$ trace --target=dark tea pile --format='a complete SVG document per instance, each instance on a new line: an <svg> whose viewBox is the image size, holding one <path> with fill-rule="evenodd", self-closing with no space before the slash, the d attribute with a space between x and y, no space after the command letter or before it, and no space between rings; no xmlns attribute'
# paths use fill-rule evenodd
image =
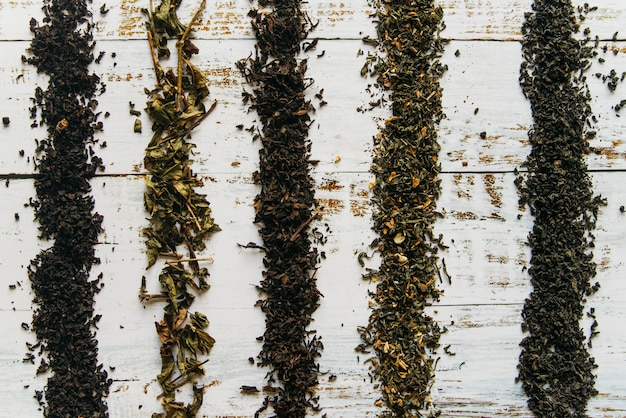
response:
<svg viewBox="0 0 626 418"><path fill-rule="evenodd" d="M598 284L590 285L596 266L592 259L593 235L598 209L603 200L593 195L592 184L583 158L588 149L584 127L591 114L589 96L583 76L592 51L572 36L579 30L571 1L534 0L532 13L527 13L523 29L523 58L520 80L521 86L531 105L534 124L528 135L533 149L524 165L529 170L525 182L520 177L517 182L521 197L520 203L529 207L534 218L534 226L529 238L531 256L529 272L533 289L523 308L523 329L529 333L521 342L522 350L519 360L519 379L528 398L528 406L538 417L584 417L588 400L595 395L593 370L596 366L585 347L586 338L580 326L586 297L598 289Z"/></svg>
<svg viewBox="0 0 626 418"><path fill-rule="evenodd" d="M439 214L436 210L436 201L440 195L437 126L442 117L440 77L447 68L438 61L443 49L439 34L443 27L443 11L431 1L404 1L373 2L376 9L378 43L383 56L375 62L371 73L377 77L377 82L389 95L392 105L392 116L387 119L376 137L372 170L375 175L372 202L374 206L374 230L380 235L372 244L382 256L381 268L371 276L377 283L369 324L360 330L364 343L357 348L364 351L373 348L376 356L370 360L374 377L380 384L383 399L375 403L386 408L385 416L421 416L420 410L430 406L429 394L434 376L433 350L439 346L440 326L423 310L443 293L437 289L437 253L441 238L433 234L433 225Z"/></svg>
<svg viewBox="0 0 626 418"><path fill-rule="evenodd" d="M189 39L191 26L205 6L203 1L188 26L181 24L175 12L181 2L164 1L153 10L147 11L149 20L147 27L157 86L149 92L146 110L153 121L153 134L145 153L144 164L151 177L146 180L147 190L144 195L145 210L150 214L150 225L142 230L146 240L148 268L160 260L167 260L159 275L160 293L148 294L146 290L146 279L142 281L140 296L141 301L154 301L161 300L165 302L163 319L154 324L161 343L160 352L162 367L157 379L162 389L162 402L164 413L154 413L152 417L195 417L203 402L203 387L196 382L204 373L202 355L207 356L216 341L206 332L209 322L204 314L191 311L191 306L197 294L209 289L207 268L199 265L211 259L197 257L196 252L204 250L206 241L212 233L219 230L211 215L211 209L205 195L196 192L204 183L191 169L194 144L190 142L191 132L209 115L215 103L207 110L203 103L209 92L203 72L191 62L191 57L200 51ZM170 56L168 41L171 37L177 40L177 69L164 69L160 62ZM192 385L193 399L188 405L176 399L177 389L186 385ZM182 255L179 248L186 248Z"/></svg>
<svg viewBox="0 0 626 418"><path fill-rule="evenodd" d="M43 9L45 15L42 26L32 18L30 25L33 36L30 48L31 57L22 59L37 67L37 71L50 77L47 90L36 89L31 115L34 120L39 109L42 123L47 125L48 137L38 142L36 164L38 174L35 181L36 197L35 216L39 223L40 238L54 242L32 261L29 271L36 309L33 315L33 328L39 341L37 345L43 354L38 373L50 372L45 391L45 398L37 396L44 409L44 415L50 417L103 417L107 415L106 397L111 381L97 360L98 350L94 329L99 317L94 315L94 296L99 290L98 280L90 280L90 267L100 261L95 257L94 248L101 230L102 216L94 212L94 203L89 182L101 164L101 160L93 154L92 147L97 117L94 112L98 102L94 99L99 83L99 76L89 73L88 66L93 60L93 49L91 15L85 2L72 0L45 1Z"/></svg>
<svg viewBox="0 0 626 418"><path fill-rule="evenodd" d="M307 16L301 11L299 0L259 1L260 6L271 6L271 12L251 11L257 41L255 57L240 62L239 66L253 90L252 94L244 92L244 100L258 114L262 127L259 137L263 146L259 153L260 167L254 178L262 188L255 201L256 213L255 221L261 224L260 232L265 250L263 279L258 287L265 297L259 303L267 318L259 364L272 368L268 374L269 384L264 388L269 394L261 410L271 406L277 417L303 417L308 407L317 407L313 389L318 384L318 365L315 359L321 355L322 343L313 330L307 329L321 298L314 275L317 262L317 251L312 248L308 227L314 217L314 191L309 173L310 166L308 132L311 121L309 114L314 108L305 97L305 90L311 81L305 78L306 60L295 59L311 26Z"/></svg>

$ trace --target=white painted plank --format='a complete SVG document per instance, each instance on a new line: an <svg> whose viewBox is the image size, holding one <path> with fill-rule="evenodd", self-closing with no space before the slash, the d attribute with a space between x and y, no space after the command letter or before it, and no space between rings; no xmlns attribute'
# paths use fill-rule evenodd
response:
<svg viewBox="0 0 626 418"><path fill-rule="evenodd" d="M305 7L312 22L319 24L311 36L325 38L345 38L359 39L368 34L373 34L374 29L369 16L371 9L365 2L355 0L333 1L335 0L306 3ZM105 39L145 39L145 19L140 9L149 7L149 1L125 0L118 2L108 2L104 0L95 0L92 5L95 27L94 37L97 41ZM247 0L219 0L214 2L210 1L194 27L195 37L199 39L232 39L253 38L253 34L248 13L254 6ZM5 22L0 31L0 40L30 40L29 22L32 16L41 21L40 3L31 0L3 1L0 8L0 21ZM200 2L184 1L179 9L178 14L182 22L188 22ZM109 11L104 15L100 14L100 9L104 4Z"/></svg>
<svg viewBox="0 0 626 418"><path fill-rule="evenodd" d="M450 287L443 273L442 285L447 293L440 303L445 305L521 303L530 290L525 268L528 264L529 252L525 242L533 222L529 213L519 212L513 174L443 174L442 181L443 194L438 203L438 209L446 216L435 225L436 231L443 234L448 249L440 253L453 279ZM342 303L346 297L341 290L345 283L342 275L333 271L337 263L349 270L351 275L357 278L362 274L355 255L362 250L370 253L369 244L375 236L370 229L370 210L367 191L369 176L360 174L316 173L318 202L323 208L323 216L316 226L327 235L328 241L319 249L327 255L320 268L320 286L328 286L326 300ZM110 178L101 177L94 181L94 193L98 211L105 216L105 230L97 250L103 264L95 269L102 269L106 274L139 277L144 274L145 252L141 230L146 222L142 199L144 189L142 176ZM209 244L209 251L225 251L212 267L215 275L238 276L234 273L245 267L252 269L242 272L241 287L254 292L255 277L259 275L261 254L256 250L244 250L237 247L237 243L259 242L252 206L258 187L233 175L217 175L206 182L205 188L217 219L224 231L215 234ZM625 250L622 241L626 228L619 207L625 204L624 197L616 191L625 173L594 173L595 192L609 198L608 205L602 208L597 226L595 257L602 289L593 299L608 305L626 291L626 286L619 278L624 271ZM0 270L5 277L19 276L15 280L23 283L26 278L24 268L33 257L37 246L47 245L36 240L36 225L32 221L32 210L23 206L33 192L31 180L11 180L10 186L2 190L4 213L2 220L1 236L8 244L0 256ZM24 289L4 294L15 301L17 309L29 309L29 298L15 299ZM103 298L103 309L122 309L125 305L115 298ZM215 303L249 307L249 302L239 303L231 297L218 297ZM113 280L109 286L122 286L111 290L111 294L124 293L129 283ZM335 189L328 191L324 184L336 179ZM247 260L243 264L233 263L233 258ZM367 265L374 268L378 262L372 259ZM336 276L343 280L336 282L329 278ZM20 214L20 221L15 221L14 213ZM353 286L362 287L357 279ZM220 281L213 286L226 285ZM10 302L3 298L5 307Z"/></svg>
<svg viewBox="0 0 626 418"><path fill-rule="evenodd" d="M441 339L457 356L442 355L432 398L447 416L528 416L520 387L514 383L521 334L519 310L530 289L523 268L528 258L523 241L530 225L528 214L517 220L517 202L511 174L494 174L493 184L482 174L444 174L442 186L446 192L438 205L447 215L436 227L450 245L450 250L443 252L453 285L441 284L446 293L432 314L444 325L455 324ZM135 417L140 404L146 415L157 408L155 374L158 369L158 343L151 324L161 316L158 304L142 307L136 296L145 261L141 230L145 222L141 198L143 183L141 176L99 178L93 181L97 210L104 215L106 231L97 252L103 263L94 269L94 275L103 270L105 287L96 298L97 309L103 316L99 329L101 361L117 368L111 374L115 381L110 402L113 417ZM251 416L261 401L261 396L240 396L238 388L243 384L262 387L264 370L249 365L247 358L256 355L260 348L255 338L263 332L263 315L253 306L258 297L254 286L260 279L262 253L238 248L236 243L260 242L252 221L255 186L231 174L217 175L205 184L216 218L224 230L213 236L206 253L216 260L210 268L212 288L194 305L211 319L210 333L218 340L207 369L207 382L219 381L207 390L206 416L238 415ZM366 192L369 176L356 173L316 173L317 185L339 184L318 190L318 199L329 207L318 226L330 225L327 244L321 248L327 255L316 276L324 297L313 322L326 347L320 360L321 369L338 376L334 384L322 375L319 398L329 416L360 416L375 412L373 403L378 395L369 382L366 366L357 361L353 348L360 342L355 327L367 322L367 283L361 279L355 252L366 249L372 238ZM589 300L597 314L601 333L593 342L593 353L598 363L598 389L603 395L592 402L591 415L620 416L625 410L623 376L626 351L621 343L626 336L621 324L626 316L624 296L624 237L619 189L624 173L595 173L594 178L598 192L613 197L603 209L596 234L601 290ZM0 354L0 384L11 386L12 408L24 416L36 416L36 404L32 398L32 388L43 386L42 379L34 380L34 366L21 365L25 342L35 340L18 325L30 321L28 281L22 265L35 255L37 244L31 210L22 205L32 193L32 180L14 180L1 190L5 213L0 222L0 271L3 276L22 283L22 287L0 293L3 334L13 343ZM147 272L153 287L156 270ZM14 221L13 212L20 212L20 222Z"/></svg>
<svg viewBox="0 0 626 418"><path fill-rule="evenodd" d="M444 119L439 128L442 149L440 158L443 171L511 171L523 162L530 150L526 134L531 124L530 108L518 84L521 51L519 43L475 42L450 42L442 60L449 68L442 78ZM327 52L323 58L310 57L308 74L316 81L308 93L316 106L320 102L312 96L323 88L327 104L315 113L310 136L313 146L313 158L320 161L318 168L324 171L368 171L371 161L372 137L388 110L380 107L366 113L356 111L378 97L370 97L366 89L376 80L359 77L364 58L355 56L362 45L360 41L320 41L319 48ZM249 132L238 130L235 125L251 126L255 116L240 102L245 83L234 64L253 50L252 40L198 42L202 58L197 64L206 71L211 84L211 100L219 101L215 111L194 133L194 141L198 144L197 173L238 173L247 177L256 169L258 144L252 143ZM107 57L93 69L100 74L107 87L105 93L98 98L100 112L110 112L111 116L103 121L105 130L96 136L107 148L96 147L110 174L142 173L143 150L150 137L150 120L143 114L143 134L133 133L134 117L130 116L128 102L133 102L139 110L145 106L144 88L151 88L154 83L148 45L143 41L115 41L106 44L108 54L116 52L116 58ZM16 63L27 45L24 41L7 44L5 56L13 58L0 63L0 84L4 105L0 113L11 118L11 126L0 128L0 143L4 147L0 159L0 173L33 173L33 166L29 159L35 146L34 139L46 136L43 128L31 129L28 111L36 82L45 88L45 77L37 75L33 67ZM590 170L606 169L617 170L626 169L626 118L618 117L612 107L625 97L626 88L622 82L613 94L593 73L607 74L611 69L626 69L626 52L615 56L609 51L604 64L595 62L588 74L593 109L598 119L596 126L597 136L590 144L600 152L586 157ZM19 151L25 150L25 156L20 158ZM486 139L479 138L484 130Z"/></svg>
<svg viewBox="0 0 626 418"><path fill-rule="evenodd" d="M519 352L519 342L523 336L519 326L519 315L521 306L493 306L483 309L471 306L437 308L439 312L436 317L450 318L455 323L441 339L442 346L451 344L450 350L457 355L451 356L442 353L432 395L433 399L442 409L442 415L451 417L510 416L532 417L525 405L526 400L520 385L514 383ZM602 332L594 339L591 354L598 362L596 389L601 393L589 403L588 416L621 417L626 413L626 403L623 395L626 385L615 366L623 363L625 354L621 342L626 337L620 323L624 318L624 310L616 311L607 315L609 309L603 309Z"/></svg>
<svg viewBox="0 0 626 418"><path fill-rule="evenodd" d="M520 166L530 151L527 134L532 124L530 106L524 97L518 82L521 59L521 45L514 43L451 42L447 47L442 61L450 68L444 75L441 83L444 89L442 100L447 117L440 126L442 168L447 171L508 171ZM604 65L595 60L586 75L592 99L590 104L598 120L594 128L597 132L596 138L590 141L590 145L598 149L599 153L590 155L586 158L589 169L623 169L626 156L624 142L626 135L626 122L624 118L618 117L612 107L621 101L626 93L626 88L620 84L613 93L594 74L598 73L607 74L614 68L620 74L626 67L626 54L613 55L610 51L605 54L601 52L599 56L606 59ZM486 139L479 138L481 131L486 133ZM455 58L456 50L461 54Z"/></svg>
<svg viewBox="0 0 626 418"><path fill-rule="evenodd" d="M451 39L478 40L521 40L521 27L525 13L531 10L531 0L439 0L444 13L444 20L447 27L442 36ZM364 36L374 34L373 22L369 17L373 9L364 0L322 0L305 4L311 21L319 24L311 36L327 39L360 39ZM140 9L149 7L149 1L125 0L118 3L104 0L97 0L93 2L94 20L97 26L94 34L95 40L126 39L141 39L145 37L145 21ZM254 6L247 0L220 0L209 3L195 27L196 37L200 39L237 39L253 37L247 12ZM27 40L31 38L28 24L32 16L41 21L40 3L33 0L1 0L0 5L0 40ZM574 6L582 6L585 2L599 7L597 11L589 14L584 24L592 29L593 34L609 40L616 31L622 30L625 13L621 0L597 0L593 2L574 0ZM182 22L187 22L200 2L184 1L178 11ZM102 16L99 9L105 4L109 12Z"/></svg>
<svg viewBox="0 0 626 418"><path fill-rule="evenodd" d="M517 416L530 417L520 385L514 382L519 351L518 343L522 336L519 326L519 306L491 306L488 310L465 306L461 307L439 307L435 315L441 322L448 325L448 331L442 338L442 345L451 345L452 356L442 353L437 367L437 376L432 393L433 403L442 410L442 416ZM151 411L157 410L158 404L155 398L159 391L153 373L159 366L155 355L158 344L147 345L144 352L138 349L139 343L148 340L131 331L147 330L142 321L149 318L136 317L124 321L123 337L119 336L115 343L105 337L115 333L116 323L111 330L103 319L99 335L101 358L111 366L114 360L117 369L110 374L115 379L108 402L112 417L148 416ZM262 400L262 396L243 396L238 393L241 384L261 386L263 382L262 371L249 364L247 357L249 352L256 353L259 345L227 333L221 335L222 344L218 344L211 354L211 362L207 369L207 391L202 416L213 417L233 415L251 417ZM361 363L348 344L354 342L333 333L329 327L324 335L326 340L341 341L342 363L329 366L324 360L331 352L327 343L321 360L322 368L337 376L337 380L329 384L327 375L321 377L319 391L321 404L328 416L374 416L373 402L379 395L372 387ZM597 386L600 394L590 402L589 416L620 417L625 414L623 371L615 365L623 364L625 353L621 343L626 336L621 325L626 317L601 309L597 313L602 314L601 334L595 338L592 352L599 364ZM36 402L32 399L33 389L43 384L42 378L33 379L34 367L20 364L21 353L16 352L13 358L4 356L0 363L3 367L2 383L8 388L2 394L11 396L11 402L7 402L5 412L28 416L38 416ZM26 312L10 313L3 312L3 316L13 322L28 320ZM240 321L233 329L240 335L251 329L245 321ZM235 311L221 311L223 316L239 317L243 313ZM211 328L217 328L214 319ZM141 404L142 412L137 412Z"/></svg>
<svg viewBox="0 0 626 418"><path fill-rule="evenodd" d="M310 66L323 66L321 70L311 71L311 76L321 78L310 90L311 99L320 88L324 88L324 96L329 104L314 114L315 121L311 130L312 141L321 143L315 146L314 158L320 160L320 165L343 171L368 171L372 136L377 128L371 114L360 114L355 109L369 99L365 91L367 81L358 77L362 62L356 55L361 42L355 41L345 44L329 41L324 46L328 55L320 59L312 57ZM252 143L251 133L235 128L239 124L250 127L255 117L241 102L244 81L235 66L237 61L248 56L254 47L252 41L208 41L198 43L204 55L197 65L206 70L210 83L211 95L209 100L218 100L214 113L192 134L198 147L196 171L207 173L232 172L248 176L256 170L258 145ZM106 142L107 148L97 148L97 153L105 162L108 174L123 174L143 171L144 146L149 141L151 121L143 114L143 134L133 133L134 117L130 116L128 102L132 101L138 110L144 108L146 99L143 89L153 87L152 64L147 43L143 41L109 43L107 53L115 52L117 56L114 60L109 56L93 71L101 71L103 81L107 84L106 93L98 98L100 112L110 112L111 116L104 121L104 131L96 136L101 142ZM31 66L5 67L0 63L0 72L6 97L3 102L11 105L2 112L11 118L11 125L0 130L2 144L7 147L0 157L0 172L33 173L33 166L26 161L34 148L34 138L45 136L42 129L31 130L28 109L35 82L45 85L45 78L37 75ZM18 42L9 44L7 54L18 60L27 44ZM19 150L25 150L26 157L19 157ZM341 163L334 163L337 155L341 155ZM345 91L348 85L355 87L353 91ZM15 77L23 72L24 76L16 81ZM333 68L341 69L335 76ZM320 100L314 99L314 104L318 105Z"/></svg>
<svg viewBox="0 0 626 418"><path fill-rule="evenodd" d="M531 11L532 0L442 0L438 2L442 6L444 13L444 20L447 27L442 36L451 39L476 40L518 40L522 39L521 28L524 21L524 14ZM600 0L594 1L572 0L574 7L581 7L587 2L590 7L597 6L597 10L588 14L581 27L590 27L593 35L597 35L604 39L610 39L616 31L622 30L625 13L622 2L618 0Z"/></svg>

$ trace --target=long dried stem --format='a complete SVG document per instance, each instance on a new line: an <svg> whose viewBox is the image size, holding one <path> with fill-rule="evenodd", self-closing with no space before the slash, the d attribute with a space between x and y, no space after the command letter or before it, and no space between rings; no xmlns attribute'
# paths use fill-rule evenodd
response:
<svg viewBox="0 0 626 418"><path fill-rule="evenodd" d="M198 17L206 5L206 0L203 0L189 23L186 28L182 36L178 42L178 58L177 81L177 103L176 110L180 112L181 106L181 101L183 97L182 82L183 49L189 35L191 31L191 27Z"/></svg>

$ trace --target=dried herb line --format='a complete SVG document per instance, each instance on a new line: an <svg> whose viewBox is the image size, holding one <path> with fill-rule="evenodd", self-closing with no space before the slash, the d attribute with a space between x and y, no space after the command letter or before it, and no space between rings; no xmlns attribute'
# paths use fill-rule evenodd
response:
<svg viewBox="0 0 626 418"><path fill-rule="evenodd" d="M97 75L89 73L88 65L93 62L93 47L91 14L85 1L53 0L44 2L43 26L31 18L30 27L33 37L30 47L31 57L21 60L36 66L38 71L49 76L48 89L36 88L30 115L34 120L39 109L42 123L47 125L47 138L38 142L35 164L39 174L35 180L36 201L32 201L39 224L40 238L53 241L52 246L43 251L30 263L29 272L36 307L32 325L40 343L29 346L29 350L38 349L43 356L37 374L51 371L44 393L37 390L36 397L43 407L44 416L53 417L77 416L108 417L108 409L105 401L111 382L97 358L98 348L94 329L100 317L94 314L94 295L100 290L102 274L95 280L90 279L91 266L100 262L95 256L94 247L102 230L102 216L95 212L89 181L98 169L103 169L102 162L93 152L94 132L102 126L94 112L98 103L94 98L98 89L105 91ZM31 352L28 358L35 359Z"/></svg>
<svg viewBox="0 0 626 418"><path fill-rule="evenodd" d="M271 8L263 11L251 10L250 15L257 40L255 56L239 62L238 66L252 89L252 93L244 92L244 103L250 103L250 109L256 111L263 129L254 136L262 141L259 170L254 176L261 189L255 201L256 214L255 221L261 224L260 232L265 252L263 279L258 288L265 297L257 303L266 316L266 328L262 338L263 346L258 358L260 366L269 366L268 383L263 389L268 395L257 414L270 407L276 417L303 417L309 409L318 410L314 389L318 382L319 367L316 361L323 347L321 340L309 326L314 312L319 304L320 294L316 286L315 271L318 256L307 231L316 214L312 212L315 205L313 185L309 172L310 167L309 154L310 143L307 139L313 106L305 97L305 90L312 82L305 76L307 59L299 60L295 56L301 51L308 33L314 26L302 11L298 0L262 0L258 5Z"/></svg>
<svg viewBox="0 0 626 418"><path fill-rule="evenodd" d="M139 297L143 302L165 300L163 319L155 324L161 344L160 351L162 366L157 378L163 392L158 396L163 406L164 413L155 413L152 417L183 418L197 416L203 401L203 387L196 382L204 373L203 365L209 360L200 360L201 355L207 356L216 341L206 332L209 322L205 315L199 312L192 313L190 309L196 295L209 289L207 267L200 267L200 262L213 261L208 257L197 257L196 252L205 250L205 242L212 233L219 230L212 217L209 203L204 195L197 193L196 189L203 186L203 181L192 172L191 150L196 146L189 141L191 133L215 108L215 101L207 110L202 102L209 94L206 77L189 59L200 50L189 40L192 23L198 18L206 3L202 1L187 27L180 22L175 13L181 2L165 0L154 9L144 11L148 16L147 31L157 84L153 90L146 91L149 97L146 110L153 121L153 134L147 148L144 163L151 176L146 181L147 190L144 195L145 208L150 215L150 225L142 230L147 242L148 269L163 258L165 265L159 276L161 292L157 294L147 294L145 276L142 280ZM160 63L171 55L167 45L169 38L177 39L177 66L176 73L171 69L165 70ZM176 399L176 390L191 383L194 398L188 405ZM186 254L179 254L179 247L186 247Z"/></svg>
<svg viewBox="0 0 626 418"><path fill-rule="evenodd" d="M376 401L376 405L386 407L381 416L422 416L421 411L431 405L430 393L436 361L433 357L442 330L434 320L425 313L425 307L437 300L443 292L437 289L438 265L438 249L442 246L440 237L433 235L433 224L440 215L436 210L436 202L440 194L437 125L442 118L440 77L447 68L438 61L444 48L438 33L443 29L442 10L431 1L376 1L369 2L375 9L377 40L366 38L365 43L380 46L380 55L368 54L361 76L373 75L391 103L392 116L387 119L376 136L372 171L375 175L372 194L374 230L380 235L371 245L381 253L382 262L379 270L366 275L377 283L373 298L368 326L359 328L363 342L356 350L369 353L373 350L376 356L369 359L373 376L380 384L383 398ZM381 101L377 101L370 106L378 106Z"/></svg>
<svg viewBox="0 0 626 418"><path fill-rule="evenodd" d="M521 69L520 84L531 106L534 123L528 134L532 149L524 165L528 170L526 179L520 177L516 180L522 205L528 205L534 218L534 225L529 237L531 256L529 272L533 289L522 310L523 328L528 334L521 342L522 351L519 360L519 379L528 398L528 406L536 416L584 417L588 400L595 395L593 370L597 365L586 349L584 333L580 327L585 300L600 286L589 283L597 272L591 251L593 244L593 231L602 199L594 194L583 156L590 151L584 127L591 117L590 98L584 74L594 53L586 44L588 40L578 41L573 36L579 29L571 1L535 0L522 28L523 39L522 48L524 58Z"/></svg>

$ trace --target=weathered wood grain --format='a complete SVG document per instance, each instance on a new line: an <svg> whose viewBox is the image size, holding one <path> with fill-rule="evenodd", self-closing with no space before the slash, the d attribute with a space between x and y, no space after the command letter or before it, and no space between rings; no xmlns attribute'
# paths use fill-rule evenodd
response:
<svg viewBox="0 0 626 418"><path fill-rule="evenodd" d="M443 170L452 172L511 171L519 166L530 152L526 134L531 126L530 108L518 84L521 51L519 43L475 42L449 42L442 60L449 68L442 78L444 111L446 115L439 128L442 149L440 159ZM376 107L368 112L358 112L358 108L370 109L369 103L380 98L367 93L375 80L359 76L364 57L357 57L357 52L364 47L360 41L320 41L318 48L326 51L325 57L310 56L309 73L315 83L309 91L312 102L319 107L320 101L312 96L324 88L323 98L328 104L317 109L311 131L312 153L322 171L368 171L371 160L372 136L388 114L384 107ZM203 54L198 65L205 70L211 84L211 99L219 102L213 113L193 134L198 147L196 171L204 173L238 173L249 175L256 169L258 144L252 143L250 133L235 127L240 124L248 129L255 118L240 101L245 82L235 67L237 60L247 57L254 48L251 40L197 42ZM143 150L150 137L150 122L145 114L141 118L143 125L143 134L133 133L134 118L129 113L131 101L139 110L145 106L144 88L151 88L154 82L149 52L146 41L115 41L106 43L107 56L94 68L106 85L106 92L98 98L104 130L96 135L100 142L95 148L104 161L107 174L142 173ZM26 41L6 44L5 59L0 64L0 87L5 105L0 112L11 118L11 126L0 129L3 152L0 156L0 174L33 172L32 156L36 139L46 135L42 128L31 129L28 110L35 83L45 87L45 77L37 74L32 66L22 65L19 58L27 46ZM607 60L602 64L595 61L588 74L593 109L598 119L595 128L598 136L589 143L598 150L587 157L590 170L626 170L626 119L619 117L613 108L624 96L626 89L622 83L613 93L595 75L626 67L626 52L600 54ZM111 117L103 118L104 112L110 112ZM486 132L486 139L481 139L480 132ZM26 156L20 157L19 150L24 150Z"/></svg>
<svg viewBox="0 0 626 418"><path fill-rule="evenodd" d="M529 255L525 242L533 222L529 212L519 212L513 174L442 174L442 188L447 191L438 202L438 209L445 215L435 226L435 230L443 234L448 248L440 253L452 278L452 286L443 270L441 280L446 292L441 302L445 305L499 304L521 303L529 290L526 271ZM334 282L336 262L349 267L356 278L362 274L355 255L362 250L372 255L369 245L374 236L370 229L370 211L368 189L369 175L357 173L315 173L317 188L316 195L323 217L314 225L329 238L320 249L326 256L318 272L323 293L329 293L324 300L338 299L337 304L346 297L341 290L346 283L342 275ZM128 276L139 277L144 274L145 252L141 230L146 223L142 199L144 188L142 175L131 175L123 177L98 177L93 183L97 210L105 216L105 230L97 252L103 263L94 270L119 274L131 267ZM239 248L236 243L259 242L252 205L258 189L252 182L243 180L237 175L221 174L207 178L204 191L212 205L215 216L224 231L216 234L209 244L209 251L225 251L225 260L216 255L212 268L216 275L237 276L236 272L251 264L256 266L241 272L241 279L253 294L262 256L259 250ZM3 214L0 225L4 251L0 255L0 270L4 277L13 277L24 285L23 289L1 294L5 306L28 287L24 269L33 256L37 246L45 248L48 244L37 240L37 224L32 222L32 209L23 206L33 194L32 180L14 180L2 188ZM622 173L602 172L593 174L595 190L609 201L601 211L596 232L595 258L598 265L598 279L604 288L592 299L610 304L626 291L626 286L619 278L624 268L622 239L626 231L620 206L624 206L624 198L616 192L626 175ZM111 283L111 296L128 288L129 283L116 280ZM114 298L102 300L106 309L122 309L124 305ZM16 301L18 309L29 309L31 300L22 298ZM234 297L218 298L218 302L230 306L238 300ZM374 267L378 261L363 259L368 266ZM233 263L232 257L244 259L244 264ZM236 306L250 306L247 302Z"/></svg>
<svg viewBox="0 0 626 418"><path fill-rule="evenodd" d="M440 0L439 4L443 7L446 29L441 36L451 39L476 40L519 40L525 12L530 11L531 0ZM363 0L322 0L305 4L311 21L318 24L311 36L326 39L360 39L364 36L373 34L373 24L369 17L373 9ZM126 39L141 39L145 38L144 19L140 9L149 7L149 1L125 0L116 3L103 0L95 0L93 4L95 29L94 36L97 40ZM253 5L247 0L219 0L208 4L198 24L194 27L197 39L234 39L251 38L253 35L247 14ZM0 21L4 23L0 29L0 40L29 40L30 36L28 23L32 16L41 21L40 3L33 0L1 0L0 5ZM610 39L615 32L623 29L623 23L626 13L620 0L597 0L593 2L574 0L574 5L581 6L585 3L598 7L597 11L588 14L584 24L589 26L593 33L604 39ZM195 2L183 2L178 13L184 23L188 21L197 6ZM104 5L108 12L103 16L99 9Z"/></svg>
<svg viewBox="0 0 626 418"><path fill-rule="evenodd" d="M438 205L446 215L436 226L436 232L443 233L449 249L440 253L452 278L451 286L442 270L443 298L430 311L450 331L442 336L442 347L449 345L454 357L441 353L432 399L445 416L529 416L520 387L514 381L521 334L519 311L530 290L525 269L528 256L524 241L532 222L525 212L519 220L512 174L442 174L442 188L448 191ZM156 409L154 372L158 369L158 343L151 324L159 318L159 304L142 307L136 296L142 274L155 289L155 271L144 271L145 257L141 228L146 223L142 205L143 177L135 174L123 177L101 177L93 181L97 210L104 215L106 231L97 250L102 262L92 274L104 273L104 287L96 299L97 311L102 314L99 333L101 360L108 366L115 366L113 392L109 401L113 416L126 417L136 416L140 404L145 414ZM250 365L247 358L255 356L260 348L255 338L263 333L263 315L253 306L258 296L254 287L260 278L262 253L255 249L241 249L236 243L259 242L253 220L253 199L257 187L234 174L218 174L204 186L223 231L215 234L205 254L216 259L210 267L212 288L196 302L211 321L210 332L218 341L207 369L207 383L216 381L207 391L206 416L252 416L262 397L239 395L240 385L262 386L264 370ZM363 354L359 362L353 349L360 341L355 327L366 323L368 282L359 278L363 271L356 261L356 252L367 250L371 239L367 186L370 175L357 173L316 173L319 202L327 206L317 226L323 231L328 223L328 242L319 249L326 253L317 275L324 298L313 322L326 347L320 360L321 369L329 374L321 377L320 400L329 416L365 416L376 413L373 404L378 395L370 383ZM624 274L622 237L626 234L615 186L626 180L626 173L594 173L597 192L614 197L602 211L596 235L596 259L599 264L598 279L603 287L588 303L596 309L601 334L593 340L593 353L598 363L598 386L601 396L593 400L590 415L621 417L626 409L622 393L626 391L621 375L626 358L623 297L626 285L620 279ZM21 365L25 341L34 342L33 336L21 329L19 324L30 320L30 293L25 267L34 254L37 241L31 210L22 205L32 191L32 180L13 180L1 189L5 215L0 219L0 272L7 285L20 282L16 289L0 292L2 333L9 336L10 347L0 353L0 383L9 387L14 411L37 411L31 392L43 382L33 378L35 366ZM328 382L331 373L338 377L335 382ZM20 222L14 219L14 212L20 213ZM375 260L365 262L375 268Z"/></svg>
<svg viewBox="0 0 626 418"><path fill-rule="evenodd" d="M449 248L439 253L453 282L441 268L443 297L430 311L449 330L443 337L437 376L432 393L433 402L446 417L530 416L520 385L514 382L521 338L520 309L530 290L527 272L529 251L524 242L533 222L529 213L519 211L513 172L528 155L527 131L531 125L530 109L518 85L521 26L531 0L441 0L449 41L442 59L449 69L442 80L444 111L447 115L440 126L443 195L437 205L444 216L435 226ZM379 98L367 92L374 80L359 76L368 48L359 39L374 32L366 1L323 1L307 3L310 17L320 25L311 36L321 39L309 56L308 74L315 80L310 97L323 88L327 105L317 110L311 130L313 171L322 218L315 225L328 239L317 275L323 298L313 323L325 345L321 360L320 403L328 417L376 416L378 392L371 384L365 357L352 350L360 342L356 327L367 323L369 282L362 279L357 254L363 251L374 258L364 260L366 267L375 268L379 262L368 246L374 237L370 227L369 185L372 137L389 112L377 107L366 113L356 110ZM259 242L252 204L258 190L251 177L257 166L259 144L235 125L251 126L255 118L240 102L245 83L234 64L255 50L247 15L249 0L220 0L208 5L195 34L201 52L196 62L207 73L217 108L192 137L198 146L194 170L202 174L215 217L223 230L212 237L205 255L213 257L209 292L198 299L197 306L211 321L209 332L218 340L207 366L207 392L202 414L208 417L252 417L264 396L240 394L240 385L263 386L265 371L248 362L261 348L255 338L263 333L264 317L254 305L262 269L262 252L238 247L237 243ZM94 1L97 49L107 52L101 63L92 67L107 85L97 110L111 113L94 149L105 161L106 171L92 182L97 210L104 215L105 232L97 249L102 262L92 274L104 273L104 288L96 297L96 308L103 316L99 325L100 357L114 380L109 401L112 418L146 416L159 409L155 376L159 367L158 344L152 323L161 317L159 304L142 307L137 296L142 274L155 290L156 269L145 271L145 253L141 230L147 222L143 207L143 150L150 134L150 121L143 115L143 134L134 134L128 101L140 109L146 104L143 89L153 86L152 69L139 9L148 5L135 0L106 4L110 10L105 17L97 11L105 1ZM45 376L35 377L36 365L22 364L26 342L36 342L19 324L31 322L31 296L26 266L39 250L49 245L38 240L32 209L24 206L34 194L33 183L32 177L35 139L45 136L44 128L32 128L28 113L35 85L45 87L46 79L21 60L31 36L27 26L31 17L41 18L40 3L32 0L0 1L0 116L10 116L10 127L0 127L0 278L0 331L5 337L0 353L0 403L6 416L33 417L42 416L32 395L45 384ZM594 307L600 326L591 351L598 364L597 397L590 402L590 417L626 417L625 281L626 225L620 206L626 205L621 185L626 181L626 119L617 117L612 107L626 96L623 84L613 94L592 74L626 70L626 42L609 40L622 27L626 10L621 0L597 0L598 9L583 22L609 46L605 64L595 62L587 75L599 132L591 143L599 152L586 157L597 192L609 199L599 218L594 252L601 290L589 298L588 307ZM196 5L184 1L181 15L185 21ZM456 355L444 354L445 345ZM589 331L588 317L581 325Z"/></svg>

